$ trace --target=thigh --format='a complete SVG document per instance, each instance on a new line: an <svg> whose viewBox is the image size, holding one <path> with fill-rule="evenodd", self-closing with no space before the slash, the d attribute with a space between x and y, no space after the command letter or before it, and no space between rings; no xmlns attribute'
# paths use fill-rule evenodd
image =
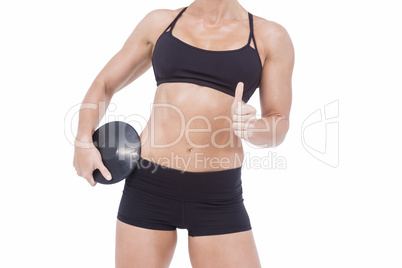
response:
<svg viewBox="0 0 402 268"><path fill-rule="evenodd" d="M164 230L155 230L142 228L130 225L118 220L117 219L116 230L116 253L115 257L116 263L116 268L140 268L144 267L151 268L161 268L168 267L172 259L177 241L177 235L176 230L172 231Z"/></svg>
<svg viewBox="0 0 402 268"><path fill-rule="evenodd" d="M193 237L189 236L189 249L190 257L193 268L211 268L215 267L238 268L259 268L261 267L253 235L251 230L247 231L233 233L217 235L199 236Z"/></svg>

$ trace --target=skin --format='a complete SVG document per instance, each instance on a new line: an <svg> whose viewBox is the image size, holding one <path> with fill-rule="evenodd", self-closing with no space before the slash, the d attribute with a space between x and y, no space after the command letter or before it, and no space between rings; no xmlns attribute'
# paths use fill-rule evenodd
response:
<svg viewBox="0 0 402 268"><path fill-rule="evenodd" d="M142 149L141 157L176 169L201 172L239 167L243 160L242 139L261 147L278 146L284 140L289 127L289 116L291 105L292 92L291 80L294 62L294 52L291 40L284 27L274 22L254 16L254 32L263 69L259 88L260 106L260 116L256 117L257 109L241 100L243 91L242 82L237 85L235 97L210 88L186 83L166 83L159 86L156 91L153 110L147 125L141 134ZM96 109L80 109L78 130L75 143L74 166L78 175L86 179L93 186L97 185L91 174L97 167L106 178L110 173L102 163L99 152L93 145L91 138L113 96L141 75L151 67L151 59L155 44L160 35L181 10L155 10L146 15L135 28L121 49L106 65L97 76L86 94L83 103L98 104ZM172 32L175 37L193 46L208 50L230 50L240 48L246 44L249 34L248 12L235 0L196 0L190 5L177 22ZM169 267L177 241L176 231L162 231L145 229L129 225L117 220L116 231L116 267ZM195 237L189 237L189 251L192 267L261 267L252 231L246 231L231 234ZM171 152L180 157L180 161L160 162L170 156Z"/></svg>

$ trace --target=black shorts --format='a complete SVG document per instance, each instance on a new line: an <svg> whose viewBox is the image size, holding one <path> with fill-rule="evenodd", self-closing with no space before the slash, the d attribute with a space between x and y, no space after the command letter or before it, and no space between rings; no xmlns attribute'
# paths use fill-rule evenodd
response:
<svg viewBox="0 0 402 268"><path fill-rule="evenodd" d="M242 194L241 167L224 170L204 172L191 172L174 169L140 158L139 162L134 170L126 179L117 217L122 222L139 227L157 230L165 230L188 229L188 236L199 236L225 234L243 231L252 230L248 214L244 206Z"/></svg>

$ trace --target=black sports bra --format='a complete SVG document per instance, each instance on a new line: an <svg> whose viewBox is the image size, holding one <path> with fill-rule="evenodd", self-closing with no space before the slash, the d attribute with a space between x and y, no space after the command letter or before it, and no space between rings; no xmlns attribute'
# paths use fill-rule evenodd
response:
<svg viewBox="0 0 402 268"><path fill-rule="evenodd" d="M195 47L184 42L172 35L172 31L176 22L182 14L188 7L184 7L177 16L159 37L155 45L152 57L152 63L156 81L158 86L163 83L178 82L192 83L209 87L233 96L238 82L244 82L243 102L247 102L259 86L261 76L262 66L253 32L253 16L249 12L250 33L248 43L243 47L238 49L223 51L215 51L207 50ZM252 38L255 49L249 45Z"/></svg>

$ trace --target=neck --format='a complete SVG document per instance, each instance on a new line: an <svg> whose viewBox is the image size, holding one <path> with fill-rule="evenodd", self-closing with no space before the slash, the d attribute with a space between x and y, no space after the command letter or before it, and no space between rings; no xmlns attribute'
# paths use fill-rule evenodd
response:
<svg viewBox="0 0 402 268"><path fill-rule="evenodd" d="M221 19L232 18L241 16L241 14L244 10L242 6L239 4L237 0L196 0L191 4L189 6L190 12L197 16L201 16L207 19L207 20L215 22Z"/></svg>

